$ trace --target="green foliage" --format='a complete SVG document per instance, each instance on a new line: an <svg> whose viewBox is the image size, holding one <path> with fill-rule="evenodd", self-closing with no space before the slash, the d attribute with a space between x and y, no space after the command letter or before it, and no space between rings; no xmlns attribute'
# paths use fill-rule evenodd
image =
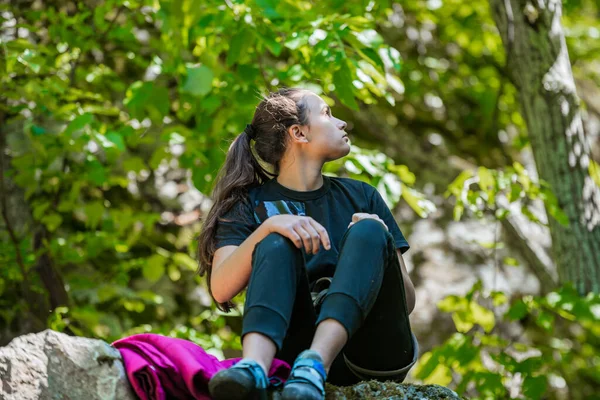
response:
<svg viewBox="0 0 600 400"><path fill-rule="evenodd" d="M415 377L429 383L452 385L459 394L472 399L486 399L511 398L517 395L527 399L555 398L549 397L551 384L557 392L568 389L572 399L592 399L600 387L600 294L590 294L581 298L571 284L543 296L518 296L510 302L502 292L483 293L481 281L477 281L466 296L448 296L437 305L442 311L451 313L458 332L453 335L441 345L422 355L415 369ZM506 329L497 329L502 324ZM509 331L515 332L511 337Z"/></svg>
<svg viewBox="0 0 600 400"><path fill-rule="evenodd" d="M399 52L386 42L376 30L376 14L364 14L361 8L335 10L329 5L313 5L308 2L248 2L134 1L108 0L91 9L79 2L2 8L1 22L16 29L1 39L3 98L0 123L11 168L5 176L18 187L31 217L16 213L9 217L27 224L12 240L2 232L0 324L17 330L22 322L37 312L21 294L28 289L51 302L48 286L37 273L42 253L50 254L51 269L64 281L68 302L49 314L37 311L42 323L57 329L110 341L136 332L147 331L188 336L192 340L209 340L212 348L236 347L237 335L227 326L239 324L235 316L228 317L228 325L209 302L205 280L197 277L193 238L199 233L198 212L183 212L181 203L163 198L157 189L167 169L171 174L183 173L177 195L194 190L209 196L216 171L224 160L226 143L239 133L252 115L260 94L279 86L304 86L323 96L330 104L358 109L358 103L394 102L389 93L403 86L398 77L402 64ZM387 159L375 162L377 173L358 174L379 184L391 205L400 200L399 179L413 179L408 171ZM372 155L355 148L357 156L365 166ZM406 187L404 199L424 197L415 190ZM39 243L32 240L38 230L46 238Z"/></svg>
<svg viewBox="0 0 600 400"><path fill-rule="evenodd" d="M512 167L507 167L503 170L492 170L481 166L476 170L464 170L448 187L445 193L446 198L455 197L454 214L454 220L460 220L466 206L477 218L482 218L486 212L493 214L498 219L503 219L510 215L512 204L520 205L520 212L530 220L537 223L541 223L533 211L532 202L536 200L542 201L548 213L562 225L568 226L569 222L567 216L559 206L556 198L548 184L542 180L535 182L520 163L514 162ZM476 183L478 190L470 189Z"/></svg>
<svg viewBox="0 0 600 400"><path fill-rule="evenodd" d="M5 218L0 225L0 331L15 332L30 328L36 318L52 329L111 341L134 333L153 332L192 340L221 357L224 350L239 350L240 310L223 316L209 301L205 280L196 275L195 247L200 211L184 209L179 197L187 192L209 195L229 143L249 121L261 94L281 86L305 86L322 96L339 116L344 111L352 122L368 106L361 145L370 149L389 134L398 143L394 160L380 151L353 146L349 157L326 164L325 173L365 180L376 186L390 207L403 200L422 218L436 209L421 190L426 171L437 185L453 157L465 158L483 167L462 172L447 188L446 197L455 197L454 218L460 219L466 208L479 218L490 212L499 220L510 214L509 204L520 203L522 213L538 223L530 203L541 199L550 215L562 223L568 223L546 183L533 181L515 158L529 143L515 88L503 75L504 51L486 2L443 1L409 2L272 1L107 0L92 7L80 2L0 4L0 21L5 29L0 40L0 146L4 184L1 195L9 199L8 218L15 236L10 236ZM513 298L510 308L503 292L484 294L479 283L465 296L448 296L438 306L451 314L458 332L420 360L417 377L428 382L455 385L458 391L489 399L508 397L509 380L517 380L521 395L528 399L549 396L552 382L564 382L577 400L598 386L598 297L577 298L568 287L544 296ZM589 0L566 0L564 21L575 73L600 84L600 74L593 67L598 51L597 6ZM53 271L62 278L68 301L48 313L26 299L41 297L43 306L57 300L39 272L46 254ZM499 326L522 324L527 333L515 338L501 337ZM159 190L166 180L177 183L176 195L167 199ZM589 173L600 186L599 166L592 160ZM517 259L505 256L504 264L517 265ZM481 245L496 249L499 243Z"/></svg>
<svg viewBox="0 0 600 400"><path fill-rule="evenodd" d="M352 146L351 153L342 159L336 160L325 165L324 172L334 175L341 174L350 178L364 181L374 185L382 196L388 207L393 208L401 198L420 216L424 218L436 209L435 205L422 193L411 187L415 182L415 175L404 165L396 165L392 159L379 151L362 149L356 146Z"/></svg>

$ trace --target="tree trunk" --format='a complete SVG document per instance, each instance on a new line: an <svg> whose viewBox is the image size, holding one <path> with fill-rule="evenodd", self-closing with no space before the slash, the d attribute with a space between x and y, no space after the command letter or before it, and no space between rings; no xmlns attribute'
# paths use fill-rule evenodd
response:
<svg viewBox="0 0 600 400"><path fill-rule="evenodd" d="M501 35L506 50L507 72L513 83L517 88L539 176L548 182L569 219L569 226L565 227L549 216L549 221L553 244L552 252L557 265L561 282L572 281L582 295L590 291L600 292L600 190L589 175L590 147L584 132L580 108L561 22L561 2L557 0L542 0L533 2L525 0L490 0L493 17Z"/></svg>

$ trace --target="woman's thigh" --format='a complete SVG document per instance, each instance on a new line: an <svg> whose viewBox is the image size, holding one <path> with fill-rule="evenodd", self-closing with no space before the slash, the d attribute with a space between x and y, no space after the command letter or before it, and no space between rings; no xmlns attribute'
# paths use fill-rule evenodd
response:
<svg viewBox="0 0 600 400"><path fill-rule="evenodd" d="M411 330L404 287L404 281L392 237L388 242L388 252L393 251L388 258L381 286L373 305L359 329L350 339L332 366L329 377L330 382L340 385L351 385L363 379L393 380L402 381L414 363L418 352L418 344Z"/></svg>

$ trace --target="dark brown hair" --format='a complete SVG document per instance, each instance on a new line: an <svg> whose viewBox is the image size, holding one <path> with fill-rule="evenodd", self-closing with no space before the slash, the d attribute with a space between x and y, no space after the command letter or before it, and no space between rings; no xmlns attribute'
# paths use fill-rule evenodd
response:
<svg viewBox="0 0 600 400"><path fill-rule="evenodd" d="M279 173L279 163L285 152L288 138L287 129L294 124L309 125L309 112L304 100L308 90L297 88L284 88L264 96L256 109L251 124L254 142L254 152L252 151L251 140L246 130L236 137L228 150L224 164L217 174L212 195L213 205L205 218L198 240L198 259L200 276L206 274L209 293L214 300L211 288L212 263L215 251L217 223L221 218L236 202L246 201L249 188L263 183ZM229 311L233 305L230 301L226 303L217 303L218 308L224 311ZM271 165L274 172L268 171L261 164L254 153L255 152L262 161Z"/></svg>

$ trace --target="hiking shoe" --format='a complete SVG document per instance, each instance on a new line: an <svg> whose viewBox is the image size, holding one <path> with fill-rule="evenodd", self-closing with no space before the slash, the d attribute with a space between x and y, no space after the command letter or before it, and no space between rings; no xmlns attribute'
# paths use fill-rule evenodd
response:
<svg viewBox="0 0 600 400"><path fill-rule="evenodd" d="M324 387L327 375L324 368L322 358L317 352L310 350L306 350L297 357L295 361L289 377L284 386L282 397L285 400L321 400L325 399L325 392Z"/></svg>
<svg viewBox="0 0 600 400"><path fill-rule="evenodd" d="M256 361L248 358L244 358L229 368L222 370L215 374L209 382L209 390L212 397L216 400L242 400L267 399L267 389L269 383L264 371Z"/></svg>

